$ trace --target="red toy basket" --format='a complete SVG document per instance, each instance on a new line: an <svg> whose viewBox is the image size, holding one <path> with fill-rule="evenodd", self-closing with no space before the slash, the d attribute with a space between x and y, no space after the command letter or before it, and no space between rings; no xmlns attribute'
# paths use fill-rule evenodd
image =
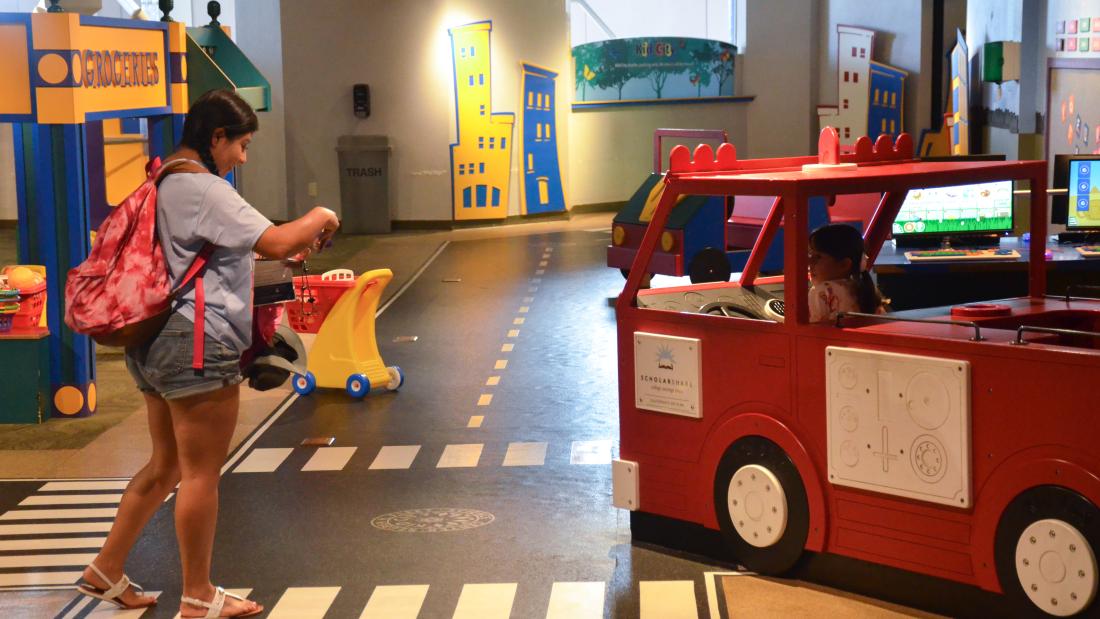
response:
<svg viewBox="0 0 1100 619"><path fill-rule="evenodd" d="M46 282L32 287L20 289L20 308L15 314L13 320L13 328L17 329L38 327L46 304Z"/></svg>
<svg viewBox="0 0 1100 619"><path fill-rule="evenodd" d="M355 273L347 269L336 269L320 275L294 276L295 300L286 303L288 319L291 328L300 333L317 333L329 312L343 294L355 284Z"/></svg>

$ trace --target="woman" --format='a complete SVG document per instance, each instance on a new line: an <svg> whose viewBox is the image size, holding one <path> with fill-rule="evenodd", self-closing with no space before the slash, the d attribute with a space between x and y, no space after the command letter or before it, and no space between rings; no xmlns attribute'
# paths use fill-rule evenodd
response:
<svg viewBox="0 0 1100 619"><path fill-rule="evenodd" d="M100 553L84 573L79 591L129 609L152 606L156 599L145 595L122 574L126 558L146 523L177 484L175 523L183 574L181 617L246 617L263 611L257 603L227 594L210 582L210 568L218 505L218 485L239 411L240 356L251 344L253 252L279 260L321 248L340 225L334 212L319 206L297 220L276 226L246 202L223 177L232 169L247 162L247 149L259 122L248 104L231 91L218 90L205 93L192 107L185 120L181 145L166 161L181 160L159 184L157 204L157 229L174 285L178 284L204 245L214 244L205 272L204 352L202 377L191 371L195 315L194 288L189 284L177 298L165 328L150 342L126 351L127 367L146 399L153 450L148 464L133 478L123 495L116 519Z"/></svg>

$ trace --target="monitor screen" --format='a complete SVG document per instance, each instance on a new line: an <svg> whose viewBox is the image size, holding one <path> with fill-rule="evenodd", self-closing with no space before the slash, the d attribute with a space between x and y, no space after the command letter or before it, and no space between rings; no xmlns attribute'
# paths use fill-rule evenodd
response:
<svg viewBox="0 0 1100 619"><path fill-rule="evenodd" d="M1100 158L1090 160L1085 158L1069 162L1068 199L1067 228L1100 228Z"/></svg>
<svg viewBox="0 0 1100 619"><path fill-rule="evenodd" d="M998 181L986 183L910 190L893 224L893 235L980 234L1010 232L1013 226L1013 181Z"/></svg>

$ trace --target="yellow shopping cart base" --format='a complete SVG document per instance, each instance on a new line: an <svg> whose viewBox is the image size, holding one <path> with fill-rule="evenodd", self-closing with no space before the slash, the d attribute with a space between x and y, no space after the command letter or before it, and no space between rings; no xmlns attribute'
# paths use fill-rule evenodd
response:
<svg viewBox="0 0 1100 619"><path fill-rule="evenodd" d="M375 316L382 293L392 277L390 269L376 269L363 274L356 281L355 285L340 297L321 326L308 357L308 371L303 375L296 375L293 380L293 389L303 396L318 388L343 389L355 398L361 398L374 391L399 389L404 384L404 375L399 367L385 365L378 351L375 330Z"/></svg>

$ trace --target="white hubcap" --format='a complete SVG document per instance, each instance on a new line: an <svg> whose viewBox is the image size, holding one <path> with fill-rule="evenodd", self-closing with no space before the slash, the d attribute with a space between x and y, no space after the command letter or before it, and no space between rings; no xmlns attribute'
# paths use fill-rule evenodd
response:
<svg viewBox="0 0 1100 619"><path fill-rule="evenodd" d="M1096 559L1093 550L1085 537L1073 526L1061 520L1045 519L1034 522L1024 530L1018 541L1016 549L1016 570L1021 586L1034 604L1044 612L1057 616L1070 616L1084 609L1092 602L1097 590L1098 572Z"/></svg>
<svg viewBox="0 0 1100 619"><path fill-rule="evenodd" d="M788 509L784 490L776 476L765 467L753 464L744 466L737 470L731 479L727 495L728 509L735 529L742 538L751 545L762 548L771 546L780 540L784 534L787 522Z"/></svg>

